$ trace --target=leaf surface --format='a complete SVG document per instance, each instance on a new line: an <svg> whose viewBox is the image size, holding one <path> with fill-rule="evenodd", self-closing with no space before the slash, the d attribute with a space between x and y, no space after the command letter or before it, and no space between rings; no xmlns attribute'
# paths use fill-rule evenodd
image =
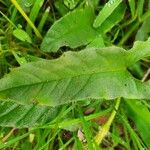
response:
<svg viewBox="0 0 150 150"><path fill-rule="evenodd" d="M32 43L31 37L23 30L21 29L16 29L13 31L13 35L20 40L25 42Z"/></svg>
<svg viewBox="0 0 150 150"><path fill-rule="evenodd" d="M127 71L127 67L133 64L137 61L144 57L150 56L150 39L145 42L137 42L131 50L127 51L121 48L115 47L100 48L86 49L79 52L67 52L63 54L60 58L53 60L43 60L22 65L22 66L12 70L10 74L6 75L5 77L0 80L0 98L9 101L14 101L21 104L30 104L34 101L40 105L56 106L70 102L88 99L114 99L118 97L122 97L130 99L150 99L150 81L143 83L136 79Z"/></svg>
<svg viewBox="0 0 150 150"><path fill-rule="evenodd" d="M144 141L147 145L149 148L150 146L150 131L149 133L150 125L150 112L146 106L147 105L142 104L141 101L139 101L125 100L125 108L126 112L135 123L136 125L136 127L139 133Z"/></svg>
<svg viewBox="0 0 150 150"><path fill-rule="evenodd" d="M12 102L0 101L0 126L16 127L19 128L31 127L43 125L50 122L50 121L56 117L57 113L57 108L44 106L39 106L34 104L28 105L22 105Z"/></svg>
<svg viewBox="0 0 150 150"><path fill-rule="evenodd" d="M103 22L108 18L119 5L122 1L123 0L109 0L109 2L107 2L103 8L99 13L95 20L93 25L95 28L100 27Z"/></svg>
<svg viewBox="0 0 150 150"><path fill-rule="evenodd" d="M148 18L144 21L142 25L139 29L136 35L135 40L138 40L143 41L147 40L149 36L150 30L149 25L150 27L150 17Z"/></svg>
<svg viewBox="0 0 150 150"><path fill-rule="evenodd" d="M135 13L135 0L128 0L129 5L132 17L134 17Z"/></svg>
<svg viewBox="0 0 150 150"><path fill-rule="evenodd" d="M49 52L56 52L60 47L64 46L68 46L72 48L75 48L82 45L85 45L95 38L98 33L96 31L92 26L94 19L95 16L93 10L90 8L88 7L84 9L78 9L74 11L69 13L54 23L45 36L41 45L41 50Z"/></svg>
<svg viewBox="0 0 150 150"><path fill-rule="evenodd" d="M109 29L112 29L116 24L117 26L118 22L120 22L123 18L125 13L126 5L123 3L121 3L112 13L111 15L106 18L108 19L105 19L105 20L97 29L99 33L105 33L109 31L111 30Z"/></svg>

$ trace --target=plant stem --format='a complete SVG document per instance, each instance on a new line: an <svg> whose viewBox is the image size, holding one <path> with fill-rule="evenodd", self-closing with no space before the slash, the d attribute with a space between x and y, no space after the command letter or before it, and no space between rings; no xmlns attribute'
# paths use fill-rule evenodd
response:
<svg viewBox="0 0 150 150"><path fill-rule="evenodd" d="M149 11L145 13L144 13L140 19L139 20L139 21L134 24L133 25L129 30L118 44L120 46L124 44L131 35L138 27L141 23L143 23L146 19L150 17L150 11ZM134 21L134 20L133 19L133 21ZM124 28L124 25L123 26Z"/></svg>
<svg viewBox="0 0 150 150"><path fill-rule="evenodd" d="M2 139L2 142L5 142L13 133L15 129L14 127L13 129L11 129L9 133Z"/></svg>
<svg viewBox="0 0 150 150"><path fill-rule="evenodd" d="M140 24L139 22L136 22L125 35L118 44L120 46L124 44L133 32L137 29Z"/></svg>
<svg viewBox="0 0 150 150"><path fill-rule="evenodd" d="M72 125L76 125L81 123L81 120L79 119L71 119L73 120L62 121L64 122L59 123L59 128L64 128ZM86 116L83 118L87 121L91 120L98 117L109 113L112 108L110 108L106 110L105 111L93 114L89 115L90 116ZM54 128L55 127L55 123L54 124L46 125L38 128Z"/></svg>
<svg viewBox="0 0 150 150"><path fill-rule="evenodd" d="M115 109L113 111L110 116L108 120L102 127L98 132L96 136L95 135L95 140L97 144L97 145L101 144L101 143L103 139L107 134L114 119L120 104L121 99L119 97L116 101Z"/></svg>
<svg viewBox="0 0 150 150"><path fill-rule="evenodd" d="M144 75L142 79L142 82L144 82L147 78L150 73L150 67Z"/></svg>
<svg viewBox="0 0 150 150"><path fill-rule="evenodd" d="M25 19L28 23L33 29L35 33L38 38L42 39L42 36L38 30L30 19L26 14L22 8L20 6L16 0L11 0L11 1L17 9Z"/></svg>
<svg viewBox="0 0 150 150"><path fill-rule="evenodd" d="M4 14L1 10L0 13L11 25L15 28L17 28L17 26Z"/></svg>

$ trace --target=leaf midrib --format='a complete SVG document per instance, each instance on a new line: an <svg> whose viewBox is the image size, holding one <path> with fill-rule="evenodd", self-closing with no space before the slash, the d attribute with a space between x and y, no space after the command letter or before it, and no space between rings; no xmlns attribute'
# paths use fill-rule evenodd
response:
<svg viewBox="0 0 150 150"><path fill-rule="evenodd" d="M56 81L60 81L66 79L67 79L67 77L59 79L47 80L46 80L42 82L38 82L31 84L25 84L17 86L11 87L6 89L0 90L0 92L3 92L11 89L16 88L27 86L35 86L35 85L47 83ZM68 76L68 78L69 78L73 78L82 76L86 75L90 75L102 73L106 73L111 72L115 73L116 72L120 72L127 71L126 68L121 68L123 69L111 70L103 72L102 71L98 72L93 72L95 73L91 72L93 73L81 74L72 76Z"/></svg>

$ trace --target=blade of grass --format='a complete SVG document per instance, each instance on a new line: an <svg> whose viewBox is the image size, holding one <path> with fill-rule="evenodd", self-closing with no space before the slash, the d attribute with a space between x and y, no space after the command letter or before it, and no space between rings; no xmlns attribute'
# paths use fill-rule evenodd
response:
<svg viewBox="0 0 150 150"><path fill-rule="evenodd" d="M74 147L73 145L73 150L83 150L83 146L81 142L78 137L77 137L75 133L74 132L73 136L75 140Z"/></svg>
<svg viewBox="0 0 150 150"><path fill-rule="evenodd" d="M68 145L75 139L73 138L72 138L66 142L63 146L58 149L60 150L65 150Z"/></svg>
<svg viewBox="0 0 150 150"><path fill-rule="evenodd" d="M132 25L132 26L128 31L123 37L118 44L118 46L122 46L128 39L135 30L139 27L140 24L141 23L137 22Z"/></svg>
<svg viewBox="0 0 150 150"><path fill-rule="evenodd" d="M149 132L150 122L150 113L146 105L143 104L142 101L140 101L136 100L136 101L127 100L123 102L125 102L125 110L127 111L126 114L128 114L132 120L133 120L136 126L136 129L141 137L142 137L142 139L147 146L148 147L150 147L150 144L149 140L150 136ZM150 67L145 74L142 79L142 83L143 82L147 79L149 74L150 74ZM146 104L146 101L145 102Z"/></svg>
<svg viewBox="0 0 150 150"><path fill-rule="evenodd" d="M124 44L132 34L133 32L134 34L134 31L138 28L141 23L145 21L149 16L150 18L150 11L145 12L142 16L141 16L139 21L133 24L126 34L125 34L118 44L120 46Z"/></svg>
<svg viewBox="0 0 150 150"><path fill-rule="evenodd" d="M65 121L59 123L59 128L63 128L69 126L79 124L81 123L81 119L74 119ZM92 114L83 118L87 121L91 120L100 116L102 116L109 113L112 109L113 108L110 108L106 110L98 113ZM55 122L54 124L46 125L38 128L53 128L55 126Z"/></svg>
<svg viewBox="0 0 150 150"><path fill-rule="evenodd" d="M59 147L62 147L64 145L62 137L62 133L60 132L59 131L58 135Z"/></svg>
<svg viewBox="0 0 150 150"><path fill-rule="evenodd" d="M11 25L15 28L17 28L17 26L7 17L4 13L0 11L0 13Z"/></svg>
<svg viewBox="0 0 150 150"><path fill-rule="evenodd" d="M126 148L128 148L128 146L127 142L126 142L121 138L119 134L117 135L112 132L111 131L111 135L110 135L113 140L115 140L113 139L117 140L118 144L120 144L124 146ZM115 141L114 144L115 145L117 145ZM126 149L129 150L131 149Z"/></svg>
<svg viewBox="0 0 150 150"><path fill-rule="evenodd" d="M35 1L30 13L29 18L30 19L32 23L34 23L36 19L43 4L44 0L35 0ZM27 33L31 36L32 36L32 28L30 24L28 22L26 29Z"/></svg>
<svg viewBox="0 0 150 150"><path fill-rule="evenodd" d="M7 4L4 0L0 0L0 1L3 5L7 6Z"/></svg>
<svg viewBox="0 0 150 150"><path fill-rule="evenodd" d="M108 120L102 127L98 132L95 137L95 142L96 140L97 145L100 145L103 139L107 134L114 119L118 109L119 109L119 107L121 99L119 97L116 101L115 110L114 109L110 116Z"/></svg>
<svg viewBox="0 0 150 150"><path fill-rule="evenodd" d="M0 149L3 149L12 145L13 144L14 144L19 141L28 136L29 136L29 134L34 130L30 130L30 131L22 135L12 139L12 140L9 141L4 143L5 144L0 144Z"/></svg>
<svg viewBox="0 0 150 150"><path fill-rule="evenodd" d="M142 83L143 82L147 79L149 74L150 74L150 67L145 74L142 79Z"/></svg>
<svg viewBox="0 0 150 150"><path fill-rule="evenodd" d="M139 20L141 16L142 16L144 7L144 0L138 0L137 5L137 13Z"/></svg>
<svg viewBox="0 0 150 150"><path fill-rule="evenodd" d="M47 147L51 141L55 139L56 135L61 131L57 129L57 131L55 128L55 131L53 135L52 137L51 135L51 138L47 140L47 141L44 145L39 148L39 150L41 150L45 149L46 145Z"/></svg>
<svg viewBox="0 0 150 150"><path fill-rule="evenodd" d="M126 100L124 105L127 112L126 114L128 114L132 120L133 121L134 121L136 127L136 131L137 131L141 138L147 146L148 147L150 147L150 135L149 131L150 125L150 113L148 109L145 105L140 102L142 101L135 100L137 101L127 100Z"/></svg>
<svg viewBox="0 0 150 150"><path fill-rule="evenodd" d="M89 150L94 150L93 144L95 143L91 140L94 140L92 139L92 135L89 124L85 119L84 117L81 109L79 105L78 109L81 121L81 122L85 136L87 141L87 145Z"/></svg>
<svg viewBox="0 0 150 150"><path fill-rule="evenodd" d="M12 135L15 130L15 128L12 128L9 132L2 140L3 143Z"/></svg>
<svg viewBox="0 0 150 150"><path fill-rule="evenodd" d="M126 145L127 150L130 150L130 140L128 135L129 135L127 128L123 123L125 137Z"/></svg>
<svg viewBox="0 0 150 150"><path fill-rule="evenodd" d="M15 23L17 16L17 10L14 6L13 12L12 10L12 14L10 20L14 23Z"/></svg>
<svg viewBox="0 0 150 150"><path fill-rule="evenodd" d="M144 13L140 20L142 22L143 22L150 17L150 11L148 11Z"/></svg>
<svg viewBox="0 0 150 150"><path fill-rule="evenodd" d="M42 36L38 30L30 19L26 14L22 8L20 6L16 0L11 0L12 3L21 14L25 19L28 23L33 29L35 33L38 38L42 39Z"/></svg>
<svg viewBox="0 0 150 150"><path fill-rule="evenodd" d="M120 115L120 118L123 120L124 124L128 130L130 134L131 138L132 136L133 141L135 141L135 145L137 145L140 150L142 150L144 145L143 143L134 130L133 130L128 121L125 114L124 113L122 109L121 113L122 112Z"/></svg>
<svg viewBox="0 0 150 150"><path fill-rule="evenodd" d="M101 26L101 25L112 13L119 5L122 1L123 0L108 0L110 1L106 3L106 4L100 12L96 18L94 22L93 26L96 28L100 26Z"/></svg>
<svg viewBox="0 0 150 150"><path fill-rule="evenodd" d="M45 11L42 16L42 18L38 26L39 33L40 32L42 32L42 30L45 24L49 14L50 7L48 7Z"/></svg>
<svg viewBox="0 0 150 150"><path fill-rule="evenodd" d="M135 0L128 0L128 2L129 4L132 17L133 18L134 18L135 12Z"/></svg>

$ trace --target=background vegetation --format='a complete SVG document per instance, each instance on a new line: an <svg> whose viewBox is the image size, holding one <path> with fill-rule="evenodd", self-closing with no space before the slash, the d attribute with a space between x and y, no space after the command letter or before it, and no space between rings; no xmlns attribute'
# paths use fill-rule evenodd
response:
<svg viewBox="0 0 150 150"><path fill-rule="evenodd" d="M150 149L150 104L148 100L150 97L150 86L149 82L150 66L150 40L147 40L150 33L150 0L144 0L69 0L0 0L0 79L0 113L0 149L27 150L54 150L73 149L77 150L84 149L112 149L127 150ZM100 65L106 63L98 58L92 58L95 68L92 66L87 71L76 57L80 57L85 60L90 64L92 55L99 48L103 49L103 57L110 61L109 68L111 71L115 68L127 68L128 71L122 72L122 76L116 75L117 79L113 77L113 74L108 73L108 78L104 77L104 85L93 86L94 92L90 94L96 94L96 89L100 89L107 84L114 94L115 92L120 94L122 98L114 96L103 96L98 99L88 99L86 95L84 101L70 101L64 98L64 102L55 100L55 97L59 97L59 91L54 93L53 101L47 102L37 102L36 99L32 101L32 106L26 104L26 100L29 100L36 89L31 87L30 93L26 91L22 93L25 89L15 89L11 81L14 80L16 85L27 80L28 75L23 71L28 71L28 68L38 76L43 76L43 81L51 79L46 77L52 74L46 72L42 74L42 68L48 69L53 68L52 71L57 71L59 77L67 75L67 71L59 69L58 65L68 62L75 68L74 75L78 71L82 73L94 69ZM35 68L31 68L33 63L37 64L41 71L37 72ZM133 87L131 83L135 81L139 87L138 92ZM118 84L118 89L115 91L114 78ZM134 41L147 41L138 43L134 46ZM131 78L131 74L139 81ZM114 45L120 47L120 49L116 47L110 47ZM23 115L23 119L16 120ZM128 50L125 53L121 48ZM15 71L16 66L21 68ZM125 86L122 91L122 82ZM24 100L26 105L20 103ZM69 50L74 52L65 53ZM75 91L76 86L70 93ZM48 68L49 62L52 64ZM77 81L82 83L82 79ZM124 81L128 81L126 86ZM52 87L47 86L47 90ZM15 98L15 102L10 100ZM36 116L41 116L36 120ZM90 49L84 51L81 49ZM59 88L63 90L63 86ZM143 91L146 87L146 92ZM62 55L66 58L60 57ZM77 70L77 63L79 69ZM57 106L51 108L50 106ZM115 52L111 52L110 49ZM44 91L46 97L46 91Z"/></svg>

